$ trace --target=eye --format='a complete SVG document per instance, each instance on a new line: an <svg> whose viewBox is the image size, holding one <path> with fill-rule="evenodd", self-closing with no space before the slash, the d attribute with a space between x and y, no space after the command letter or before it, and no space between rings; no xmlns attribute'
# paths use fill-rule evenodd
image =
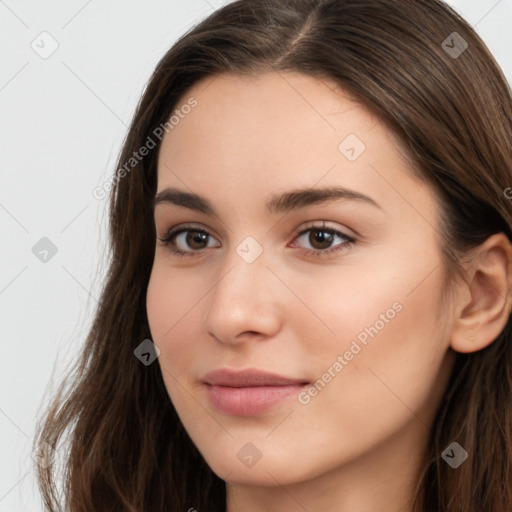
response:
<svg viewBox="0 0 512 512"><path fill-rule="evenodd" d="M302 240L302 243L309 244L310 248L304 252L308 256L324 257L340 251L345 250L356 243L356 239L332 228L327 227L323 224L321 225L312 225L298 232L295 240ZM178 257L189 256L194 256L205 249L213 247L219 247L221 246L209 243L214 240L213 236L205 230L192 226L181 226L180 228L169 231L166 236L162 238L158 238L164 246L168 246L171 252ZM337 238L340 242L332 247L336 241Z"/></svg>
<svg viewBox="0 0 512 512"><path fill-rule="evenodd" d="M345 250L356 243L356 239L332 228L329 228L324 225L313 225L299 232L296 240L302 240L303 243L309 244L310 248L306 253L308 255L317 256L321 257L330 255L339 251ZM337 238L341 243L339 243L333 247L333 245L336 241Z"/></svg>
<svg viewBox="0 0 512 512"><path fill-rule="evenodd" d="M182 226L181 228L169 231L165 237L159 239L163 245L168 246L173 253L178 256L189 256L202 250L213 246L208 242L214 238L207 231L191 226ZM216 247L220 247L219 243Z"/></svg>

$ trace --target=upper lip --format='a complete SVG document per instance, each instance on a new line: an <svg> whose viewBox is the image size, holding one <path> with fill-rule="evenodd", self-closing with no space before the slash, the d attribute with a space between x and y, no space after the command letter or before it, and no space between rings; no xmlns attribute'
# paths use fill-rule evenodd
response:
<svg viewBox="0 0 512 512"><path fill-rule="evenodd" d="M204 376L203 380L206 384L233 387L277 386L296 385L308 383L303 379L297 379L289 378L276 374L257 369L233 370L226 368L221 368L208 373Z"/></svg>

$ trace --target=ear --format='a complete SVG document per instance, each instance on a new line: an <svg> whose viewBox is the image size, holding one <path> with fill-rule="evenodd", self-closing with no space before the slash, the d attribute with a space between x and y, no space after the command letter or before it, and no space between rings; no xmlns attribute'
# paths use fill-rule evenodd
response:
<svg viewBox="0 0 512 512"><path fill-rule="evenodd" d="M466 282L460 285L459 301L456 305L454 321L451 337L451 346L455 351L463 353L474 352L486 347L496 339L505 327L509 317L511 306L512 268L512 245L506 236L502 232L491 236L482 244L474 250L475 256L467 263L466 274Z"/></svg>

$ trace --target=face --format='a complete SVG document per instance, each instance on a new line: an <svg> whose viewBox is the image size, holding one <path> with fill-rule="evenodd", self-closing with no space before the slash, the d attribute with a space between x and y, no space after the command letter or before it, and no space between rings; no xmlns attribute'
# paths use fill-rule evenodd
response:
<svg viewBox="0 0 512 512"><path fill-rule="evenodd" d="M272 486L304 482L372 460L375 466L391 460L402 468L417 460L426 440L432 417L444 391L452 362L449 355L450 320L446 309L441 309L442 271L437 228L438 209L433 189L416 177L392 133L364 107L351 100L331 83L298 73L267 73L254 78L223 74L196 84L184 95L180 104L197 101L164 136L159 156L155 223L158 240L147 295L147 312L153 341L161 351L158 360L169 396L190 437L215 473L230 483ZM264 377L244 370L268 372L284 378ZM208 373L221 369L229 371L215 376Z"/></svg>

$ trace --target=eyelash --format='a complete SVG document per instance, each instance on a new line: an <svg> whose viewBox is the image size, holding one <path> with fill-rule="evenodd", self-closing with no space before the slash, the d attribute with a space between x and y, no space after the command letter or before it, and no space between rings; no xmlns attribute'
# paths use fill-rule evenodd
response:
<svg viewBox="0 0 512 512"><path fill-rule="evenodd" d="M346 250L357 243L356 239L345 234L337 230L320 225L311 225L304 229L295 233L295 237L297 238L311 231L324 232L345 239L345 242L332 249L321 250L319 249L308 249L304 251L307 256L322 257L326 257L339 252ZM171 245L175 238L181 233L190 231L191 232L201 233L209 236L213 236L206 231L197 227L184 225L178 229L169 231L164 238L157 238L161 241L163 245L168 247L173 254L178 257L186 257L193 256L205 250L188 251L184 251L177 249Z"/></svg>

